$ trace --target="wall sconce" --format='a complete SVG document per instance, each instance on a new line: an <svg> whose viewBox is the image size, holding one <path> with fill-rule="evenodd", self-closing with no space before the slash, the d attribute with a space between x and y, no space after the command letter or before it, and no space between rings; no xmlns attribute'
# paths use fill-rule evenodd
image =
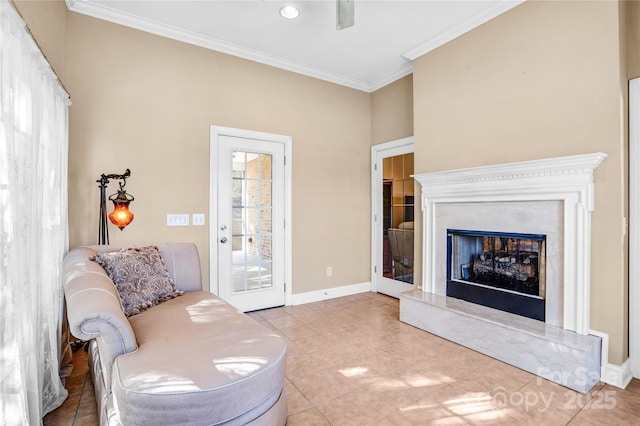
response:
<svg viewBox="0 0 640 426"><path fill-rule="evenodd" d="M101 175L100 179L96 181L100 184L100 219L98 244L109 244L109 238L107 222L107 217L116 226L122 230L133 221L134 214L129 211L129 203L135 199L123 189L126 184L126 180L130 175L130 170L126 169L125 173L121 175L115 174ZM114 211L107 216L106 201L106 188L111 179L119 179L119 190L108 198L114 203Z"/></svg>

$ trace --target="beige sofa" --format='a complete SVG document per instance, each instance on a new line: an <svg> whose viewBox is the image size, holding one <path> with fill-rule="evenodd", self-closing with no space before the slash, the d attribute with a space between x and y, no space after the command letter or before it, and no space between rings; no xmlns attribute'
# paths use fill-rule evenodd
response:
<svg viewBox="0 0 640 426"><path fill-rule="evenodd" d="M286 424L287 406L283 388L286 348L285 340L209 292L201 291L201 276L198 253L194 243L168 243L156 245L177 288L185 293L130 317L124 315L116 288L102 267L90 259L99 252L114 251L122 247L110 246L76 247L64 259L64 288L71 331L75 337L89 341L89 359L91 376L94 384L101 425L238 425L242 424L269 425L282 425Z"/></svg>

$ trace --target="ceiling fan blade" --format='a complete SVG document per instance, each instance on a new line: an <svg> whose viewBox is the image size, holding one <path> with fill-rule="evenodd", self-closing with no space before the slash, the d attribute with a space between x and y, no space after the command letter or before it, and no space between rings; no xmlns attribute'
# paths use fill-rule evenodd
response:
<svg viewBox="0 0 640 426"><path fill-rule="evenodd" d="M344 29L354 25L354 8L355 0L336 0L337 21L336 26L338 30Z"/></svg>

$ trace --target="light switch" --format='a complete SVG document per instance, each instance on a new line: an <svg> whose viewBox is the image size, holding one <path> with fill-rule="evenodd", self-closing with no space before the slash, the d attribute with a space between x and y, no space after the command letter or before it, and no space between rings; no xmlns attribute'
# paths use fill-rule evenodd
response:
<svg viewBox="0 0 640 426"><path fill-rule="evenodd" d="M167 226L189 226L189 214L167 214Z"/></svg>
<svg viewBox="0 0 640 426"><path fill-rule="evenodd" d="M205 224L205 214L192 214L192 222L193 226L204 226Z"/></svg>

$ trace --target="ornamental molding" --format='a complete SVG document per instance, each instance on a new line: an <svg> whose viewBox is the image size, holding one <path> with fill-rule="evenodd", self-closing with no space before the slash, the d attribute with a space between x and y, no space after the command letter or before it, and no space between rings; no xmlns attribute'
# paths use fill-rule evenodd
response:
<svg viewBox="0 0 640 426"><path fill-rule="evenodd" d="M564 178L553 186L559 186L564 181L573 185L578 181L592 181L593 170L608 156L600 152L595 153L528 161L501 164L413 175L415 179L422 185L423 191L428 193L430 188L446 185L456 185L485 184L493 182L516 181L546 181L550 179Z"/></svg>

